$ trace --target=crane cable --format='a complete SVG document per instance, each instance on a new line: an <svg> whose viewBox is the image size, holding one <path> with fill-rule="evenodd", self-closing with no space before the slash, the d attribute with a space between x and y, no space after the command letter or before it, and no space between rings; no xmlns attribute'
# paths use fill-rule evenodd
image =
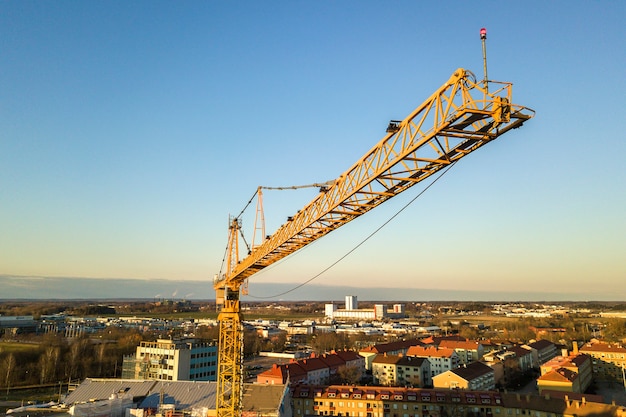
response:
<svg viewBox="0 0 626 417"><path fill-rule="evenodd" d="M255 296L248 294L248 297L256 299L268 299L282 296L292 292L308 284L322 275L334 267L346 258L386 226L427 191L432 186L440 179L455 165L457 161L454 161L444 170L429 184L413 198L407 203L375 230L367 236L355 246L331 264L315 275L307 280L286 291L270 296Z"/></svg>
<svg viewBox="0 0 626 417"><path fill-rule="evenodd" d="M336 180L330 180L320 183L315 183L303 185L291 186L279 186L275 187L267 186L258 186L257 188L245 206L235 218L236 219L240 219L244 213L252 203L254 199L259 193L260 189L275 190L294 190L303 188L307 188L318 187L321 189L325 189L333 184ZM223 257L219 273L219 276L222 276L228 252L228 243L225 248ZM249 254L250 250L250 246L246 240L243 234L243 230L240 229L240 234L243 239Z"/></svg>

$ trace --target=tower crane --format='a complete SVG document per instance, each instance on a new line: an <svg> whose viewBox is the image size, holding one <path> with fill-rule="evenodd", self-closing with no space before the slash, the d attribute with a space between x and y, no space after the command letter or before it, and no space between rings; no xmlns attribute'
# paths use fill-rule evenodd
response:
<svg viewBox="0 0 626 417"><path fill-rule="evenodd" d="M257 246L253 247L244 259L239 259L238 238L241 226L240 218L230 219L225 273L215 277L216 302L220 308L219 317L218 379L216 409L218 417L239 417L241 413L243 390L243 333L239 299L242 287L249 277L374 208L509 131L519 127L535 115L533 110L512 103L512 83L478 80L470 71L458 68L449 79L422 104L402 120L392 120L387 127L385 137L335 180L325 184L315 198Z"/></svg>

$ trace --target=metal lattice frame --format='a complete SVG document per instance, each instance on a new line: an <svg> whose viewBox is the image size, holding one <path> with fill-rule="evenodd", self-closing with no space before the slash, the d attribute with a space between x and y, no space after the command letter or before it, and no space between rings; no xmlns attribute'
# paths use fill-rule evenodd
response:
<svg viewBox="0 0 626 417"><path fill-rule="evenodd" d="M370 210L510 130L520 126L535 114L532 110L511 103L512 84L489 81L479 85L469 71L459 69L434 94L402 121L391 121L384 138L332 184L323 188L319 195L260 245L253 248L247 257L238 262L237 239L239 224L235 221L230 225L228 271L214 282L217 303L224 306L220 314L220 341L218 365L217 417L237 417L241 415L243 382L242 365L243 352L241 320L238 297L243 283L247 278ZM498 90L489 93L488 88L498 85Z"/></svg>
<svg viewBox="0 0 626 417"><path fill-rule="evenodd" d="M490 86L497 85L501 88L491 94L476 82L469 71L458 69L444 85L412 113L403 120L391 125L386 136L354 165L294 216L261 245L257 247L228 274L220 285L236 290L245 279L335 229L372 209L387 200L496 138L507 131L520 126L534 115L534 111L511 103L511 83L490 82Z"/></svg>
<svg viewBox="0 0 626 417"><path fill-rule="evenodd" d="M218 377L216 409L219 417L241 417L241 412L243 393L243 330L238 300L226 300L225 305L219 315L219 333L220 337L218 349Z"/></svg>

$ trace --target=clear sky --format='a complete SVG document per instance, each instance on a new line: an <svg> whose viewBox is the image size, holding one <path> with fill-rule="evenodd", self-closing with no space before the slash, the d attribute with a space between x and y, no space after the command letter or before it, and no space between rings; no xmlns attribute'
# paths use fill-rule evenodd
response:
<svg viewBox="0 0 626 417"><path fill-rule="evenodd" d="M227 240L228 214L238 214L258 186L298 185L335 179L383 137L388 120L404 118L461 67L483 74L479 28L486 27L490 79L513 82L513 102L536 109L536 118L464 159L381 232L336 267L315 280L315 284L448 290L534 292L579 294L581 299L626 299L626 138L622 130L626 117L626 1L435 2L431 1L319 1L0 1L0 274L21 276L195 280L207 287L220 268ZM360 242L421 191L417 186L251 280L252 293L255 283L300 283L312 277ZM315 196L315 189L265 192L268 234ZM244 220L244 231L250 240L254 225ZM11 297L10 291L0 289L0 297Z"/></svg>

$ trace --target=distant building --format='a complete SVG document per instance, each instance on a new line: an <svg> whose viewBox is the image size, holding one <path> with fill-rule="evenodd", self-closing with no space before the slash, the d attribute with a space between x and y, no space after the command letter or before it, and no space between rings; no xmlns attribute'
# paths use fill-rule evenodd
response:
<svg viewBox="0 0 626 417"><path fill-rule="evenodd" d="M33 317L34 316L0 316L0 332L12 334L23 333L36 332L37 324Z"/></svg>
<svg viewBox="0 0 626 417"><path fill-rule="evenodd" d="M358 305L357 296L349 295L345 297L345 309L348 310L354 310L358 309Z"/></svg>
<svg viewBox="0 0 626 417"><path fill-rule="evenodd" d="M381 320L385 318L402 318L406 317L405 309L403 304L394 304L391 309L383 304L375 304L374 308L366 309L358 309L358 303L357 296L350 295L345 297L345 309L340 309L334 304L325 304L325 316L330 319L361 320Z"/></svg>
<svg viewBox="0 0 626 417"><path fill-rule="evenodd" d="M442 373L433 377L433 385L435 388L452 389L461 389L477 391L487 390L491 390L495 389L495 374L492 368L480 362L474 362Z"/></svg>
<svg viewBox="0 0 626 417"><path fill-rule="evenodd" d="M122 378L142 380L187 381L215 381L217 370L217 345L215 341L202 341L198 339L187 338L171 340L167 339L159 339L154 342L143 341L136 349L136 354L124 357L122 372Z"/></svg>

